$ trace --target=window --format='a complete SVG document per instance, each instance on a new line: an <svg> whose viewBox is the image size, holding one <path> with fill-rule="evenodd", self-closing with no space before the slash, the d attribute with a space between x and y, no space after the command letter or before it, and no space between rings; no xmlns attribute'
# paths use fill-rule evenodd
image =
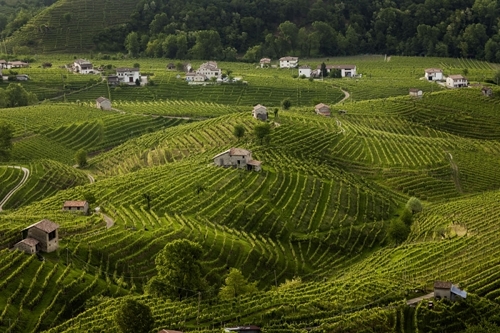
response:
<svg viewBox="0 0 500 333"><path fill-rule="evenodd" d="M48 234L49 240L49 241L54 239L56 236L56 232L55 230L53 231Z"/></svg>

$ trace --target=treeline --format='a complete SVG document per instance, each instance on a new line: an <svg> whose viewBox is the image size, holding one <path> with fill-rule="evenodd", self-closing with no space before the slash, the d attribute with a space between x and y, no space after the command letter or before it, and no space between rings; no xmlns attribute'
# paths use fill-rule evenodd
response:
<svg viewBox="0 0 500 333"><path fill-rule="evenodd" d="M128 51L132 56L140 55L156 57L233 60L238 55L244 55L245 60L254 61L262 56L275 58L286 55L294 55L303 57L352 55L363 53L377 53L430 56L457 57L471 57L500 63L500 2L495 0L413 0L378 1L360 0L356 1L322 0L163 0L142 0L138 4L129 24L106 30L93 38L101 51Z"/></svg>

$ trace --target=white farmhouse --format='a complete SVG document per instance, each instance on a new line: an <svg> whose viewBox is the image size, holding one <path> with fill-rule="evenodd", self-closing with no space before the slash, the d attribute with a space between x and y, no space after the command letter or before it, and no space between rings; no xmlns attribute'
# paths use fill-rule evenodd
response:
<svg viewBox="0 0 500 333"><path fill-rule="evenodd" d="M409 89L409 95L413 97L422 97L423 93L421 89L416 88L413 88Z"/></svg>
<svg viewBox="0 0 500 333"><path fill-rule="evenodd" d="M79 73L82 74L93 74L94 72L93 66L91 62L85 59L78 59L73 62L72 68L73 72Z"/></svg>
<svg viewBox="0 0 500 333"><path fill-rule="evenodd" d="M203 63L196 72L198 74L204 75L205 76L209 79L213 78L211 77L221 78L222 74L222 72L220 68L218 68L217 62L213 61L208 61L210 62Z"/></svg>
<svg viewBox="0 0 500 333"><path fill-rule="evenodd" d="M438 81L443 80L443 73L442 69L436 68L427 68L429 69L425 69L425 78L430 81Z"/></svg>
<svg viewBox="0 0 500 333"><path fill-rule="evenodd" d="M307 65L304 65L299 67L299 77L301 77L303 75L308 78L311 77L311 67Z"/></svg>
<svg viewBox="0 0 500 333"><path fill-rule="evenodd" d="M118 78L121 82L131 85L135 85L137 80L141 83L141 77L139 68L117 68L116 70Z"/></svg>
<svg viewBox="0 0 500 333"><path fill-rule="evenodd" d="M217 155L213 157L214 162L215 166L230 167L245 169L249 171L261 171L261 161L253 160L251 151L239 148L232 148L228 150Z"/></svg>
<svg viewBox="0 0 500 333"><path fill-rule="evenodd" d="M341 77L353 77L357 75L356 72L356 66L354 65L334 65L333 68L335 69L339 69L341 72Z"/></svg>
<svg viewBox="0 0 500 333"><path fill-rule="evenodd" d="M252 111L252 116L257 119L260 120L266 121L268 117L268 115L267 108L264 106L260 104L259 104L255 106Z"/></svg>
<svg viewBox="0 0 500 333"><path fill-rule="evenodd" d="M297 67L298 63L298 57L286 56L288 57L283 57L279 59L280 64L280 68L293 68Z"/></svg>
<svg viewBox="0 0 500 333"><path fill-rule="evenodd" d="M449 88L457 88L464 87L468 86L468 81L464 76L460 75L449 75L446 79L446 86Z"/></svg>
<svg viewBox="0 0 500 333"><path fill-rule="evenodd" d="M11 62L7 62L7 69L18 68L25 68L29 67L29 64L25 62L19 61L13 61Z"/></svg>
<svg viewBox="0 0 500 333"><path fill-rule="evenodd" d="M104 97L100 97L96 99L96 108L103 110L111 110L112 108L111 101L108 99ZM72 202L71 202L69 203L74 203Z"/></svg>
<svg viewBox="0 0 500 333"><path fill-rule="evenodd" d="M268 67L270 66L271 60L270 58L264 58L260 59L260 66L261 68Z"/></svg>

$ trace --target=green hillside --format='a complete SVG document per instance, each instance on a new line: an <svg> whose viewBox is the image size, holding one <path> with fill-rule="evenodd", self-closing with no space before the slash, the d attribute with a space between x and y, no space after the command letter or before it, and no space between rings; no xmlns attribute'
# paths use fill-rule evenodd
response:
<svg viewBox="0 0 500 333"><path fill-rule="evenodd" d="M331 64L356 63L362 77L311 81L293 77L291 70L263 69L243 63L218 63L248 84L224 84L191 87L174 72L165 70L166 60L144 58L137 60L155 82L154 86L109 88L105 83L32 106L0 109L0 120L13 124L14 135L10 161L0 164L0 200L22 180L22 170L7 166L22 166L30 170L30 178L4 205L0 220L0 332L121 332L113 319L125 299L136 299L150 307L155 321L153 333L164 328L189 332L220 333L223 327L254 324L271 333L335 332L465 332L468 326L497 327L500 304L499 262L500 138L500 89L492 85L493 97L483 96L481 89L496 67L486 62L456 59L361 56L330 59ZM183 289L181 295L155 294L148 281L159 274L155 259L168 243L186 239L201 245L200 272L205 284ZM21 229L44 218L59 224L59 250L42 254L43 260L10 249L21 239ZM263 164L260 173L214 166L212 157L232 147L247 149ZM434 300L434 309L428 309L426 300L411 308L405 301L431 292L435 280L451 281L469 293L463 301ZM447 75L468 69L470 82L480 85L452 90L421 79L424 68L443 66ZM231 268L240 269L244 277L256 285L257 291L227 300L218 295ZM252 117L251 110L257 102L268 106L270 135L261 140L253 133L262 122ZM60 69L50 67L25 86L33 91L56 83ZM91 215L63 212L64 200L90 200ZM105 111L95 108L95 97L110 96L114 110ZM331 105L331 117L317 116L313 105L323 102ZM76 150L87 150L88 165L74 168ZM404 208L411 196L419 199L423 211L409 212ZM408 97L408 88L422 88L423 98ZM108 60L113 67L130 66L130 60ZM72 60L67 56L54 56L54 67ZM288 98L293 106L286 111L280 104ZM239 125L245 130L241 138L234 133ZM311 59L313 68L327 59ZM394 227L403 223L403 237ZM71 74L79 82L84 75Z"/></svg>

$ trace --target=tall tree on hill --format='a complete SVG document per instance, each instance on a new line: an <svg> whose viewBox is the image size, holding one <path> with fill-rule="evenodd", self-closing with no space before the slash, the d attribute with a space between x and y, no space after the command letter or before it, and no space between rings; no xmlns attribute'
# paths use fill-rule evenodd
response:
<svg viewBox="0 0 500 333"><path fill-rule="evenodd" d="M136 57L139 54L140 50L140 46L139 37L137 33L138 32L132 32L127 35L125 42L125 46L130 56Z"/></svg>
<svg viewBox="0 0 500 333"><path fill-rule="evenodd" d="M142 303L132 299L126 299L121 305L116 313L114 318L116 323L120 328L121 332L126 333L149 333L153 329L155 321L152 315L151 309L146 305Z"/></svg>
<svg viewBox="0 0 500 333"><path fill-rule="evenodd" d="M214 30L203 30L196 33L196 43L190 51L193 58L198 59L212 59L220 57L222 49L220 36L218 32Z"/></svg>
<svg viewBox="0 0 500 333"><path fill-rule="evenodd" d="M262 124L256 125L254 128L254 133L257 139L259 139L261 144L263 144L264 140L269 143L270 139L271 127L269 123L264 123Z"/></svg>
<svg viewBox="0 0 500 333"><path fill-rule="evenodd" d="M30 102L30 96L29 94L24 88L21 84L15 83L10 83L7 88L6 91L8 98L8 105L11 107L27 106Z"/></svg>
<svg viewBox="0 0 500 333"><path fill-rule="evenodd" d="M256 282L250 284L245 278L240 270L235 268L231 268L225 280L224 286L220 288L219 297L223 300L229 300L233 299L242 295L249 294L256 292L257 290Z"/></svg>
<svg viewBox="0 0 500 333"><path fill-rule="evenodd" d="M84 150L86 149L80 148L75 154L75 162L76 162L78 166L83 167L87 165L87 152Z"/></svg>
<svg viewBox="0 0 500 333"><path fill-rule="evenodd" d="M9 159L11 150L12 148L12 141L14 130L13 126L10 124L4 121L0 121L0 161L5 161Z"/></svg>

